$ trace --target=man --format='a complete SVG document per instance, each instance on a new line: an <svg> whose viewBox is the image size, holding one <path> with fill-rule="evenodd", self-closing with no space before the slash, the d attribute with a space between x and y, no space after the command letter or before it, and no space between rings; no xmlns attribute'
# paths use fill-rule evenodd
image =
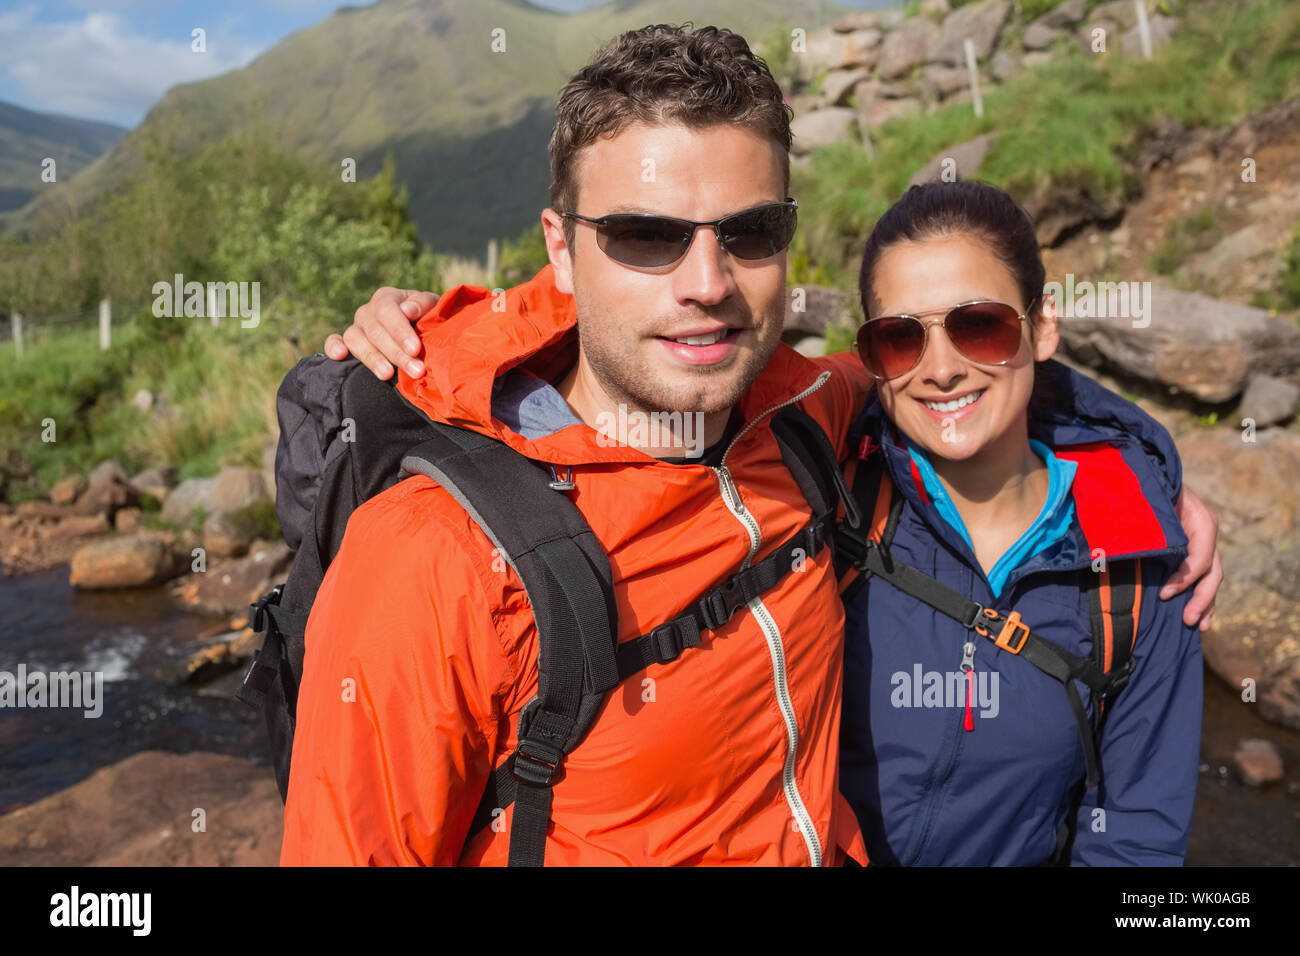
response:
<svg viewBox="0 0 1300 956"><path fill-rule="evenodd" d="M551 144L552 206L542 216L551 267L503 297L461 288L422 319L417 331L439 367L400 377L401 394L431 417L494 437L566 477L572 499L610 557L622 640L648 632L737 570L762 560L807 523L809 511L767 425L778 409L797 402L835 441L842 458L848 425L866 399L867 381L853 355L808 361L780 345L788 232L788 115L776 83L740 37L725 31L650 27L620 36L565 87ZM444 489L414 476L358 508L312 608L285 822L284 863L500 864L507 860L513 811L506 806L489 827L469 832L488 777L515 751L519 713L538 691L537 632L520 580L495 557L488 537ZM652 665L609 698L555 788L545 848L547 864L822 864L864 858L855 819L837 792L843 615L825 548L671 663ZM682 456L685 432L612 441L593 424L662 411L700 416L705 452L701 457ZM622 213L691 220L692 226L604 219Z"/></svg>

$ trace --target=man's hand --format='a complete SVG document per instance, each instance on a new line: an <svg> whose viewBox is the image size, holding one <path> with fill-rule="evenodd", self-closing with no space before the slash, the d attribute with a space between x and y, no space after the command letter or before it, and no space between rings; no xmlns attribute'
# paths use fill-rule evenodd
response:
<svg viewBox="0 0 1300 956"><path fill-rule="evenodd" d="M412 323L436 304L439 297L433 293L382 287L372 295L371 300L356 311L353 324L341 336L335 333L328 336L324 344L324 354L336 360L346 359L350 353L368 366L379 379L386 380L393 375L395 366L400 364L413 377L423 374L424 366L417 358L423 346L411 327Z"/></svg>
<svg viewBox="0 0 1300 956"><path fill-rule="evenodd" d="M1170 598L1184 590L1195 581L1196 586L1184 612L1184 622L1189 626L1199 625L1201 631L1207 631L1212 624L1216 594L1224 576L1219 555L1215 547L1218 527L1218 518L1191 489L1184 485L1175 510L1188 537L1188 556L1163 587L1159 595L1162 600Z"/></svg>

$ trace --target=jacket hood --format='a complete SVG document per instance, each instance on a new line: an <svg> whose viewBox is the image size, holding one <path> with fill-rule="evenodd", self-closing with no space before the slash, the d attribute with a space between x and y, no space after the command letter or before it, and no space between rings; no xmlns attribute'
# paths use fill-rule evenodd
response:
<svg viewBox="0 0 1300 956"><path fill-rule="evenodd" d="M1091 378L1055 360L1038 363L1028 419L1029 436L1046 444L1058 457L1078 463L1071 491L1079 525L1090 550L1100 548L1111 558L1185 549L1187 540L1173 505L1181 491L1181 464L1177 449L1167 430L1137 406L1106 389ZM897 487L922 510L934 510L900 434L873 394L858 423L863 434L882 446Z"/></svg>
<svg viewBox="0 0 1300 956"><path fill-rule="evenodd" d="M425 372L415 379L399 369L398 391L430 419L473 430L503 442L531 459L565 466L599 462L650 462L655 460L636 449L612 444L579 419L549 388L578 361L577 315L573 297L556 289L550 264L529 281L500 293L474 286L459 286L448 291L415 323L426 352ZM791 398L817 381L820 369L789 347L781 344L766 367L737 405L744 420ZM526 402L541 407L542 427L521 428L518 421L527 415Z"/></svg>

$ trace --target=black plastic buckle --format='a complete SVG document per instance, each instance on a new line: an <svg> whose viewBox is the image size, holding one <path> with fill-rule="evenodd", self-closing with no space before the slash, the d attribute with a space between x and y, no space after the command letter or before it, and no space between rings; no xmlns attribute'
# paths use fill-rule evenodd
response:
<svg viewBox="0 0 1300 956"><path fill-rule="evenodd" d="M1128 684L1135 669L1136 663L1134 658L1130 656L1125 662L1122 668L1114 670L1107 674L1107 688L1102 696L1108 698L1117 694Z"/></svg>
<svg viewBox="0 0 1300 956"><path fill-rule="evenodd" d="M724 626L741 606L747 603L744 585L745 575L750 575L753 569L749 568L733 576L719 588L705 596L699 603L700 616L704 623L704 629L716 630Z"/></svg>
<svg viewBox="0 0 1300 956"><path fill-rule="evenodd" d="M284 587L281 583L249 606L249 625L252 630L259 633L265 630L269 619L269 615L266 609L268 605L279 605Z"/></svg>
<svg viewBox="0 0 1300 956"><path fill-rule="evenodd" d="M564 755L560 750L532 739L528 739L521 742L515 754L512 772L520 780L535 786L552 786L560 776Z"/></svg>
<svg viewBox="0 0 1300 956"><path fill-rule="evenodd" d="M649 634L650 642L654 652L656 662L660 664L670 663L680 656L684 648L683 637L679 626L676 621L670 621L651 630Z"/></svg>

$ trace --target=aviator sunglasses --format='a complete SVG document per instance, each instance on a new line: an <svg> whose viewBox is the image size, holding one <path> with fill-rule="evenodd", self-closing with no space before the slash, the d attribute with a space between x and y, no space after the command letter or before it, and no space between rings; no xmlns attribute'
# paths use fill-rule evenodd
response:
<svg viewBox="0 0 1300 956"><path fill-rule="evenodd" d="M647 214L620 213L593 218L566 211L563 216L596 225L598 247L610 258L628 266L650 268L670 265L683 257L689 248L696 230L703 226L714 227L720 245L731 255L742 260L758 260L774 256L789 245L797 225L797 201L788 197L784 202L764 204L711 221L697 221Z"/></svg>
<svg viewBox="0 0 1300 956"><path fill-rule="evenodd" d="M1019 314L1013 306L994 301L978 300L959 304L949 309L934 310L922 313L881 316L868 320L857 332L856 346L865 367L878 380L889 380L907 373L919 365L927 345L929 325L940 324L956 350L970 361L988 365L1004 365L1017 355L1021 340L1020 326L1028 314ZM919 315L931 315L945 312L944 317L927 323L920 320Z"/></svg>

